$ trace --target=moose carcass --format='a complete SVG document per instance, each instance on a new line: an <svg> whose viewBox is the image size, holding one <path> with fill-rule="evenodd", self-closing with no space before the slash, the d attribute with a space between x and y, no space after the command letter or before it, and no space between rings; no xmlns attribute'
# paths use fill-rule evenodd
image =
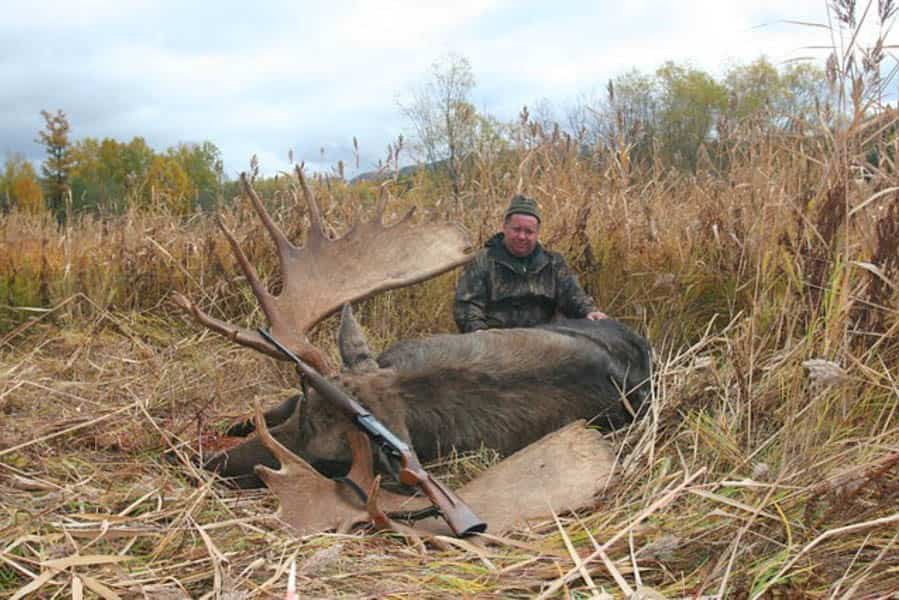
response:
<svg viewBox="0 0 899 600"><path fill-rule="evenodd" d="M231 233L221 226L277 337L303 359L332 378L414 449L421 461L430 461L453 450L466 451L487 447L508 455L576 419L586 419L606 430L626 425L646 408L650 392L650 348L646 341L615 320L564 320L536 328L496 330L466 334L449 334L398 342L374 359L347 304L380 291L419 282L462 264L472 257L466 232L452 223L414 225L408 215L392 227L382 225L383 202L374 221L356 224L343 237L329 241L322 232L320 210L299 169L297 175L309 209L311 225L304 248L293 246L271 219L245 175L241 179L242 187L274 240L281 265L283 289L277 297L267 291ZM304 399L294 398L267 416L275 439L326 474L341 474L348 469L351 456L345 435L353 425L311 390L305 390ZM277 461L257 437L211 458L205 466L245 487L262 485L254 471L255 465L277 466ZM336 375L321 352L310 344L305 335L312 326L344 305L338 341L344 369ZM184 297L176 294L176 301L203 324L239 343L281 359L281 355L255 331L241 329L210 317Z"/></svg>

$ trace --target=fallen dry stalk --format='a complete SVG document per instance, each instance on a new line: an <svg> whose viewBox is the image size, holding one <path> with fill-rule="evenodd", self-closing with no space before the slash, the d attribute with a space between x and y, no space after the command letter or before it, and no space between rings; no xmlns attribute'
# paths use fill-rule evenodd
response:
<svg viewBox="0 0 899 600"><path fill-rule="evenodd" d="M627 534L642 521L657 511L665 507L684 491L696 479L707 470L703 467L685 479L678 485L664 494L664 495L638 514L628 525L621 529L591 554L583 560L583 564L587 564L603 556L608 548L610 547L622 537ZM579 568L575 567L551 584L538 598L543 599L547 598L576 578L579 573Z"/></svg>
<svg viewBox="0 0 899 600"><path fill-rule="evenodd" d="M889 516L829 530L823 533L807 544L791 559L780 569L774 577L751 597L753 600L760 597L773 585L779 581L799 559L820 543L830 538L887 524L899 522L899 511Z"/></svg>
<svg viewBox="0 0 899 600"><path fill-rule="evenodd" d="M71 427L27 441L12 447L0 450L0 457L21 450L30 446L48 441L95 425L141 405L142 400L137 400L131 405L122 407L106 414L100 417L83 422Z"/></svg>

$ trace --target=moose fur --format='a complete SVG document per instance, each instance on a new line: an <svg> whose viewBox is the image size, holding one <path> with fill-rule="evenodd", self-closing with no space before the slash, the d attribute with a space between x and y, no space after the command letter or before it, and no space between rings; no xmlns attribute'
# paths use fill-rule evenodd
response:
<svg viewBox="0 0 899 600"><path fill-rule="evenodd" d="M493 330L467 334L449 334L397 342L374 360L351 313L344 311L339 340L345 370L334 379L395 433L411 445L421 461L430 461L453 451L474 451L487 446L506 456L575 420L586 419L606 432L626 425L648 409L650 394L651 356L648 342L615 320L563 320L530 329ZM266 415L275 439L328 476L346 473L351 457L345 434L353 425L312 390L308 390L304 398L295 397ZM245 488L263 485L253 471L255 464L277 467L277 461L256 437L209 460L206 466Z"/></svg>
<svg viewBox="0 0 899 600"><path fill-rule="evenodd" d="M453 222L414 223L412 210L393 224L384 224L385 194L371 219L362 222L356 214L348 230L338 238L326 234L321 211L299 165L296 170L295 200L301 191L308 208L309 227L303 247L292 244L267 212L247 173L240 176L241 188L272 238L279 260L282 284L277 294L270 293L231 232L219 221L240 267L270 325L272 336L323 375L332 372L328 359L306 337L312 327L344 305L339 341L344 369L334 380L416 451L420 461L428 461L454 450L465 452L487 447L508 455L577 419L585 419L606 430L623 426L646 409L650 392L650 347L645 340L614 320L567 320L536 328L497 330L460 335L445 335L399 342L374 359L347 304L384 291L424 281L472 260L472 243L464 228ZM293 399L266 415L276 440L327 475L339 474L348 470L351 456L345 433L353 425L312 389ZM276 466L276 459L257 437L209 459L206 466L244 486L262 485L253 470L257 465ZM236 326L213 317L178 292L172 299L199 323L241 345L283 359L281 352L257 331Z"/></svg>

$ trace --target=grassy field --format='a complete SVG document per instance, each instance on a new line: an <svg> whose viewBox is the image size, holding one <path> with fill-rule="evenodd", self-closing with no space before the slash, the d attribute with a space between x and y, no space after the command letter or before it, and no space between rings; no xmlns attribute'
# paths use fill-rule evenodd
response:
<svg viewBox="0 0 899 600"><path fill-rule="evenodd" d="M170 303L171 291L182 291L215 316L252 326L263 318L210 215L182 219L137 212L106 218L82 216L60 231L49 217L6 214L0 228L0 597L283 597L289 565L297 563L301 597L624 597L641 587L672 597L888 597L899 592L899 193L889 159L867 179L855 179L854 158L864 152L861 126L838 137L805 134L747 137L694 175L628 164L626 152L580 155L576 144L536 131L525 146L491 162L473 162L463 194L456 201L425 173L389 185L393 216L414 203L421 219L460 219L480 242L496 230L503 209L518 186L539 199L546 217L542 240L565 254L603 310L646 335L654 345L655 371L653 413L634 427L610 437L620 452L619 481L583 510L532 523L487 549L457 548L423 555L395 535L327 534L297 539L271 516L277 506L269 493L227 490L194 466L193 456L215 444L215 432L249 413L254 398L271 405L294 391L290 369L200 329ZM371 299L356 311L378 351L398 339L452 330L451 301L456 272ZM319 180L315 186L326 217L337 232L374 205L375 185ZM265 279L274 279L274 252L245 201L219 211ZM283 195L268 199L275 215L293 239L302 239L306 217ZM491 456L459 457L437 469L451 480L469 477L490 462ZM318 326L312 341L334 355L334 321Z"/></svg>

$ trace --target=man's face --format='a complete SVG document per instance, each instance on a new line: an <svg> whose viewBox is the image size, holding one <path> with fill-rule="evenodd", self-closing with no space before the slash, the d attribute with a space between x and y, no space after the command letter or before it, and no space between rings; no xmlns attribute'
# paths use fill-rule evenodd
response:
<svg viewBox="0 0 899 600"><path fill-rule="evenodd" d="M504 238L503 241L505 248L513 255L517 257L525 257L531 254L534 250L538 240L540 222L534 216L522 214L513 214L504 220L503 227Z"/></svg>

